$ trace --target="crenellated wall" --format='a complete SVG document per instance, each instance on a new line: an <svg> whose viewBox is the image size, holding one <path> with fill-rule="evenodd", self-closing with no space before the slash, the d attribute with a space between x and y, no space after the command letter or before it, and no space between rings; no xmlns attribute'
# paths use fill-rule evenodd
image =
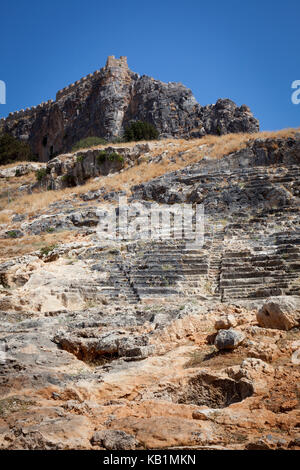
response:
<svg viewBox="0 0 300 470"><path fill-rule="evenodd" d="M91 73L77 81L73 83L58 91L56 95L56 101L66 96L75 91L90 80L94 78L100 74L101 70L102 69L98 70L97 70L93 73Z"/></svg>
<svg viewBox="0 0 300 470"><path fill-rule="evenodd" d="M101 71L116 68L121 71L128 71L127 56L122 56L118 59L113 55L108 57L105 68L97 70L58 91L56 95L56 101L57 101L72 93L78 89L83 85L93 79L97 77L101 72ZM38 105L32 107L9 113L9 115L5 118L0 118L0 122L15 120L20 118L24 118L33 117L35 113L39 111L43 108L50 105L55 101L49 100Z"/></svg>
<svg viewBox="0 0 300 470"><path fill-rule="evenodd" d="M118 59L114 58L116 57L112 55L113 56L108 56L106 64L106 69L114 67L120 67L126 70L128 69L127 58L126 56L122 56Z"/></svg>
<svg viewBox="0 0 300 470"><path fill-rule="evenodd" d="M112 69L116 68L118 71L125 72L128 70L127 57L122 55L118 60L112 55L107 58L106 66L102 69L96 70L95 72L91 73L77 81L73 83L58 91L56 95L56 101L65 97L70 94L74 92L87 82L88 84L90 80L97 78L102 71L107 71L108 69Z"/></svg>
<svg viewBox="0 0 300 470"><path fill-rule="evenodd" d="M5 118L1 118L0 120L1 122L14 120L18 119L23 118L33 117L37 112L44 108L51 105L54 101L53 100L49 100L46 102L42 102L41 104L24 109L18 110L20 111L10 112L9 115Z"/></svg>

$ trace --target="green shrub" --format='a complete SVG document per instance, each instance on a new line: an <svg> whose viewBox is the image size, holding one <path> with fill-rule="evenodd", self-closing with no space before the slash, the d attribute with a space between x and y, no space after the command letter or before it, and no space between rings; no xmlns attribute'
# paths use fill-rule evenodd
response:
<svg viewBox="0 0 300 470"><path fill-rule="evenodd" d="M129 141L152 140L154 140L158 138L159 134L158 130L151 124L147 122L137 121L132 123L127 127L125 128L124 135L124 140L128 142Z"/></svg>
<svg viewBox="0 0 300 470"><path fill-rule="evenodd" d="M56 248L57 248L57 245L55 244L51 245L49 245L44 247L40 249L40 254L43 255L47 256L48 254Z"/></svg>
<svg viewBox="0 0 300 470"><path fill-rule="evenodd" d="M117 152L113 152L109 153L108 151L103 150L99 152L96 158L98 164L102 164L107 160L111 161L111 162L115 161L124 162L124 157L118 153Z"/></svg>
<svg viewBox="0 0 300 470"><path fill-rule="evenodd" d="M83 139L82 139L75 144L72 148L73 153L74 152L78 150L88 148L99 145L104 145L108 142L104 139L99 137L88 137Z"/></svg>
<svg viewBox="0 0 300 470"><path fill-rule="evenodd" d="M0 134L0 166L8 163L12 163L15 161L33 161L34 157L32 154L29 144L21 141L9 134L3 133L5 134Z"/></svg>
<svg viewBox="0 0 300 470"><path fill-rule="evenodd" d="M6 233L9 238L17 238L18 235L16 231L12 230L11 230L7 232Z"/></svg>
<svg viewBox="0 0 300 470"><path fill-rule="evenodd" d="M38 182L41 182L46 175L47 175L47 171L46 168L40 168L42 169L38 169L35 173L36 178Z"/></svg>
<svg viewBox="0 0 300 470"><path fill-rule="evenodd" d="M108 159L111 161L115 161L117 160L121 162L124 162L124 157L116 152L115 152L108 154Z"/></svg>
<svg viewBox="0 0 300 470"><path fill-rule="evenodd" d="M82 154L78 154L80 155L77 155L76 160L78 163L83 161L84 157Z"/></svg>
<svg viewBox="0 0 300 470"><path fill-rule="evenodd" d="M97 163L100 164L104 163L108 155L108 152L104 150L103 150L101 151L100 151L96 157Z"/></svg>
<svg viewBox="0 0 300 470"><path fill-rule="evenodd" d="M68 173L62 176L62 181L67 184L66 185L70 187L75 186L76 186L76 183L73 175Z"/></svg>

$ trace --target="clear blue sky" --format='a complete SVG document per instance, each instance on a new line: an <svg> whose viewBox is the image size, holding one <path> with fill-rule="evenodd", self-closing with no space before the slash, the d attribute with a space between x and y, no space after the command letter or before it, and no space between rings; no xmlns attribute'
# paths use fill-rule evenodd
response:
<svg viewBox="0 0 300 470"><path fill-rule="evenodd" d="M6 116L9 112L34 105L55 97L56 91L104 65L108 55L126 55L131 69L136 72L152 76L163 81L179 81L191 88L197 100L203 105L215 102L220 97L233 99L238 105L246 103L260 120L262 130L269 130L300 126L300 105L293 105L291 101L291 83L300 78L300 0L212 0L138 0L55 0L49 1L31 0L1 2L0 51L0 79L7 83L7 105L0 105L0 116Z"/></svg>

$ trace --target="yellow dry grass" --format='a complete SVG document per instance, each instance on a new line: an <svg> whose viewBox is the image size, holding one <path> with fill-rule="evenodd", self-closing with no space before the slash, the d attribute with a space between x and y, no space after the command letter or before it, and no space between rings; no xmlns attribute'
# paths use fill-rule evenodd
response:
<svg viewBox="0 0 300 470"><path fill-rule="evenodd" d="M17 191L20 186L23 185L31 184L36 181L35 175L34 171L25 175L17 177L5 178L0 178L0 210L6 209L10 209L10 205L14 199L20 199L27 196Z"/></svg>
<svg viewBox="0 0 300 470"><path fill-rule="evenodd" d="M199 139L186 140L182 139L168 139L160 141L151 142L151 158L162 154L162 152L167 152L160 162L148 162L147 159L139 164L126 169L122 172L111 175L98 178L97 181L91 179L84 185L57 191L53 191L37 192L30 195L21 195L6 205L6 208L18 213L27 213L29 216L47 208L52 203L64 199L72 198L75 193L76 195L104 187L109 191L114 190L121 190L129 191L131 186L145 182L169 172L177 170L199 161L207 154L212 158L219 159L228 154L239 150L245 147L248 142L260 138L264 139L269 138L282 138L293 137L300 129L285 129L278 131L266 131L253 134L229 134L221 136L214 136L210 135ZM137 142L133 142L128 144L110 144L115 147L125 146L134 146ZM96 146L95 148L102 148L106 146ZM73 204L76 205L76 199Z"/></svg>
<svg viewBox="0 0 300 470"><path fill-rule="evenodd" d="M25 236L20 239L0 239L0 262L15 257L24 255L41 249L42 248L47 247L51 245L59 245L62 243L68 243L79 237L77 236L79 235L71 231L61 231L63 232L50 233L44 233L37 235Z"/></svg>
<svg viewBox="0 0 300 470"><path fill-rule="evenodd" d="M0 212L0 224L6 224L10 222L11 218L11 217L10 213L6 213L8 212L4 210Z"/></svg>
<svg viewBox="0 0 300 470"><path fill-rule="evenodd" d="M0 170L11 168L21 165L24 165L32 163L32 164L41 166L45 165L45 163L39 162L30 162L25 160L23 161L14 161L14 162L2 165L0 165Z"/></svg>

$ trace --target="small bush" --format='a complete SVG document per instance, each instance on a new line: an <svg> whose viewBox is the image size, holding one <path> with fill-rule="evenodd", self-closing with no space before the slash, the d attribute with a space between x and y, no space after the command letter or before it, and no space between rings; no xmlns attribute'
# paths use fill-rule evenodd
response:
<svg viewBox="0 0 300 470"><path fill-rule="evenodd" d="M72 147L72 151L74 152L81 149L84 149L99 145L104 145L108 142L104 139L99 137L88 137L83 139L82 139L78 142Z"/></svg>
<svg viewBox="0 0 300 470"><path fill-rule="evenodd" d="M114 153L109 154L108 159L111 161L115 161L117 160L121 162L124 162L124 157L116 152L112 152Z"/></svg>
<svg viewBox="0 0 300 470"><path fill-rule="evenodd" d="M79 155L77 155L76 160L78 163L82 162L84 158L85 157L81 154Z"/></svg>
<svg viewBox="0 0 300 470"><path fill-rule="evenodd" d="M104 163L106 158L107 158L108 154L109 153L104 150L100 151L96 157L97 163L100 164Z"/></svg>
<svg viewBox="0 0 300 470"><path fill-rule="evenodd" d="M16 238L18 237L18 233L16 231L12 230L11 230L7 232L6 233L9 238Z"/></svg>
<svg viewBox="0 0 300 470"><path fill-rule="evenodd" d="M68 174L66 174L62 176L62 180L67 186L71 187L76 185L76 183L73 175L66 173Z"/></svg>
<svg viewBox="0 0 300 470"><path fill-rule="evenodd" d="M110 153L104 150L100 151L96 158L98 164L102 164L107 160L111 161L111 162L115 161L124 162L124 157L118 153L116 152L114 152Z"/></svg>
<svg viewBox="0 0 300 470"><path fill-rule="evenodd" d="M46 175L47 175L47 171L46 168L42 168L40 169L35 172L36 178L38 182L41 182Z"/></svg>
<svg viewBox="0 0 300 470"><path fill-rule="evenodd" d="M29 144L21 141L9 134L3 133L5 134L0 134L0 165L11 163L15 161L33 161L34 157L32 154Z"/></svg>
<svg viewBox="0 0 300 470"><path fill-rule="evenodd" d="M158 139L159 133L157 129L151 124L147 122L138 121L132 123L127 127L125 128L124 135L124 140L128 142L129 141L152 140Z"/></svg>
<svg viewBox="0 0 300 470"><path fill-rule="evenodd" d="M54 250L57 246L58 245L54 244L52 245L46 246L40 249L40 254L43 255L47 256L50 252Z"/></svg>

